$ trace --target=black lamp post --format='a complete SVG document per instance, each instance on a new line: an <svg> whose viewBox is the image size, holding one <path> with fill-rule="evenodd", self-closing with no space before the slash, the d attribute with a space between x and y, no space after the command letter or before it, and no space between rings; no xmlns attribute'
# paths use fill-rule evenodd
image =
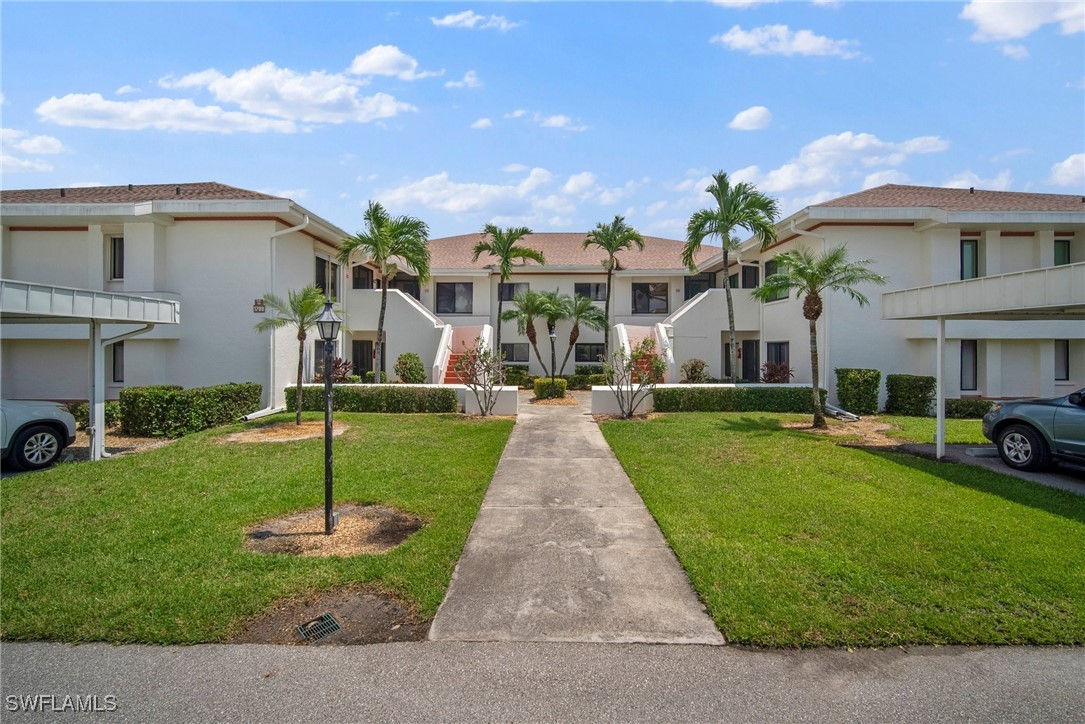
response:
<svg viewBox="0 0 1085 724"><path fill-rule="evenodd" d="M556 373L556 342L557 336L556 331L556 327L553 323L548 323L548 330L551 346L551 355L552 359L551 372L551 394L554 394L555 379Z"/></svg>
<svg viewBox="0 0 1085 724"><path fill-rule="evenodd" d="M332 304L329 300L316 322L320 337L324 343L325 420L325 535L331 535L338 521L338 516L333 513L333 463L332 440L332 355L333 345L338 336L342 321L332 309Z"/></svg>

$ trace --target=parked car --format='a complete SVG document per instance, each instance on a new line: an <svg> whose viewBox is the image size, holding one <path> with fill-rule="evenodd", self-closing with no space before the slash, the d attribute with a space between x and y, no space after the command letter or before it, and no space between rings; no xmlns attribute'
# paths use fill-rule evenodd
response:
<svg viewBox="0 0 1085 724"><path fill-rule="evenodd" d="M1085 463L1085 387L1066 396L1050 399L1023 400L996 404L982 419L983 434L997 445L999 455L1008 466L1022 470L1042 470L1049 467L1053 461L1063 459Z"/></svg>
<svg viewBox="0 0 1085 724"><path fill-rule="evenodd" d="M76 434L76 421L65 405L46 401L0 400L0 438L2 445L0 460L14 468L26 470L37 470L53 464L59 457L65 448L74 442Z"/></svg>

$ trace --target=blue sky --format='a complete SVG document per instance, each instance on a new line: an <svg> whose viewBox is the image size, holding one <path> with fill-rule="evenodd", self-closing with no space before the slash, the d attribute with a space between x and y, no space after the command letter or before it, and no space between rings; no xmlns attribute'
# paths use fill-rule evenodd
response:
<svg viewBox="0 0 1085 724"><path fill-rule="evenodd" d="M215 181L288 196L350 232L358 230L367 199L428 221L433 237L478 231L485 222L528 225L537 231L584 231L621 213L643 233L682 238L690 212L707 205L706 177L721 168L777 198L786 214L819 201L887 182L1070 194L1085 194L1085 2L746 2L713 3L75 3L4 3L0 6L4 188Z"/></svg>

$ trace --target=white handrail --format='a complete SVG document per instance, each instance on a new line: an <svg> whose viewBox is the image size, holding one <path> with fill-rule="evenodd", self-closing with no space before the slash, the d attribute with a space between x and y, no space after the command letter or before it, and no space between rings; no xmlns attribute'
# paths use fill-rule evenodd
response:
<svg viewBox="0 0 1085 724"><path fill-rule="evenodd" d="M452 325L446 324L443 327L438 345L434 364L432 368L432 384L441 384L444 380L445 375L450 358L453 330Z"/></svg>

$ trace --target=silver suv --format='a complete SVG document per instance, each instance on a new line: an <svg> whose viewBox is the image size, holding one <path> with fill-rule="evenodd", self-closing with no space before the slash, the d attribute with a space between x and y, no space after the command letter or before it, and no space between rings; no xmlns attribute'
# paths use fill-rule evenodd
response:
<svg viewBox="0 0 1085 724"><path fill-rule="evenodd" d="M37 470L48 466L55 462L65 448L74 442L76 434L76 420L64 405L48 401L0 400L0 440L2 444L1 460L12 467L25 470Z"/></svg>
<svg viewBox="0 0 1085 724"><path fill-rule="evenodd" d="M1065 396L1049 399L1023 400L996 404L982 419L983 434L996 444L1001 458L1008 466L1022 470L1042 470L1049 467L1053 461L1064 460L1085 464L1085 388Z"/></svg>

